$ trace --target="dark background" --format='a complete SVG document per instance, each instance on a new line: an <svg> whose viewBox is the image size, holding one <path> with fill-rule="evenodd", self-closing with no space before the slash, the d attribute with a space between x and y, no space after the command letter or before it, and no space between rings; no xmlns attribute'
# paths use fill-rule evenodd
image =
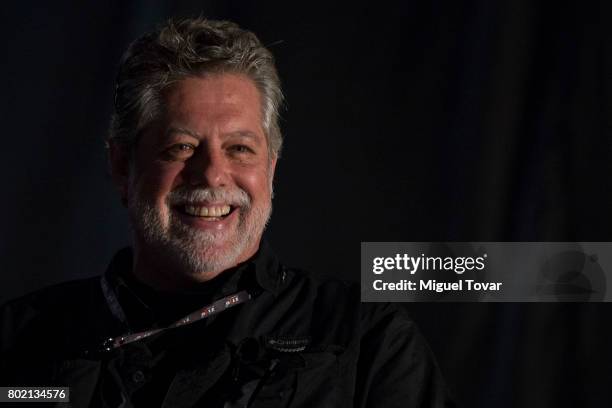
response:
<svg viewBox="0 0 612 408"><path fill-rule="evenodd" d="M275 208L268 238L286 263L345 278L358 279L360 241L612 241L611 118L611 3L514 0L355 2L340 6L333 2L177 1L116 1L89 2L63 1L2 5L2 141L0 169L4 178L1 208L4 219L0 243L0 302L62 280L100 275L115 250L128 243L127 217L105 171L104 138L112 106L113 81L120 54L130 41L172 15L200 15L231 19L256 32L276 55L287 101L282 124L286 146L277 170ZM463 407L610 407L612 310L609 304L408 304L408 309L430 342L450 386Z"/></svg>

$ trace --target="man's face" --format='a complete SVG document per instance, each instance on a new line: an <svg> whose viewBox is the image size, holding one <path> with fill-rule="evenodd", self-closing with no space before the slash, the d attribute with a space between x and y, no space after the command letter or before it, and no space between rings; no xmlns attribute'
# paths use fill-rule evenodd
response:
<svg viewBox="0 0 612 408"><path fill-rule="evenodd" d="M136 237L136 247L138 256L147 256L171 269L163 273L181 274L177 278L198 281L205 281L249 258L257 251L261 236L271 211L272 180L277 157L270 157L267 140L262 126L260 94L252 81L245 76L236 74L214 74L209 76L187 78L175 84L165 95L165 113L161 121L143 133L136 148L127 183L127 197L129 213Z"/></svg>

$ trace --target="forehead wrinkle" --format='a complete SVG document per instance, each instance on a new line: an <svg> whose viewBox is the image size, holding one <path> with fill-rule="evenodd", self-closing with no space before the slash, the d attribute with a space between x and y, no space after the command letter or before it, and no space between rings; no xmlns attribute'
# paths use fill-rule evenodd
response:
<svg viewBox="0 0 612 408"><path fill-rule="evenodd" d="M251 131L247 130L236 130L238 131L233 131L225 132L221 134L222 137L227 139L228 138L236 137L243 138L247 138L255 141L259 141L262 137L258 137L258 135Z"/></svg>
<svg viewBox="0 0 612 408"><path fill-rule="evenodd" d="M198 133L189 129L181 127L172 126L172 127L167 128L169 129L165 132L167 137L168 136L172 135L170 134L180 133L187 134L195 138L200 139L201 137Z"/></svg>
<svg viewBox="0 0 612 408"><path fill-rule="evenodd" d="M225 73L201 77L190 77L183 79L167 90L166 99L165 120L173 119L174 124L173 129L168 131L168 136L174 132L183 133L201 140L215 134L225 139L232 136L245 137L268 145L268 133L262 116L262 96L260 91L250 78L242 74ZM245 116L245 104L249 105L247 111ZM251 135L245 133L250 131Z"/></svg>

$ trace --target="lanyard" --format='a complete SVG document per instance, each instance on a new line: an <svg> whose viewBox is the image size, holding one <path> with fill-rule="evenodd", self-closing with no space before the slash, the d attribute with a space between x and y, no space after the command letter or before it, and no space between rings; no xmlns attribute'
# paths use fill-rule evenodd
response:
<svg viewBox="0 0 612 408"><path fill-rule="evenodd" d="M220 299L209 305L195 311L189 314L168 326L162 328L154 329L107 339L103 345L103 351L110 351L129 343L135 342L161 332L194 323L198 321L222 312L229 308L248 301L253 297L245 290L239 292Z"/></svg>

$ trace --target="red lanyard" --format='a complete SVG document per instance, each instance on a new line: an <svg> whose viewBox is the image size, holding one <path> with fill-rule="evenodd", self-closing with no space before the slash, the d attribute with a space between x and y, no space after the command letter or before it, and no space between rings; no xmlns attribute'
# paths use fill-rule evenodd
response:
<svg viewBox="0 0 612 408"><path fill-rule="evenodd" d="M253 297L245 290L239 292L220 299L209 305L195 311L182 318L168 326L163 328L149 330L108 339L104 342L103 351L109 351L118 348L129 343L135 342L161 332L193 323L211 316L220 313L229 308L248 301Z"/></svg>

